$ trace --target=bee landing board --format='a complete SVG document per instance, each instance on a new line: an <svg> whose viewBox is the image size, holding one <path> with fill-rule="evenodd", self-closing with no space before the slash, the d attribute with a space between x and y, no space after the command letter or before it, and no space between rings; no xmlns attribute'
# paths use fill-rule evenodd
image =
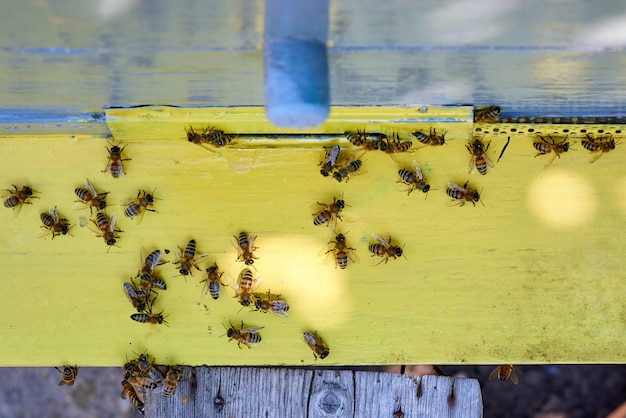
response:
<svg viewBox="0 0 626 418"><path fill-rule="evenodd" d="M619 232L626 216L625 152L620 143L623 126L472 124L471 108L333 108L328 123L305 133L279 130L264 120L261 108L182 109L158 107L108 111L107 118L115 143L122 140L125 175L115 178L103 171L108 164L110 143L104 137L84 135L5 136L0 144L4 159L2 188L31 186L36 197L14 218L12 208L3 208L0 225L4 285L0 300L4 321L2 366L66 364L116 366L146 349L161 364L250 365L456 363L624 362L625 316L622 304L626 288L620 272L626 270L622 250L626 239ZM280 296L288 305L287 317L240 306L232 289L223 287L217 301L204 289L207 268L218 262L222 283L236 281L244 265L231 241L242 231L255 234L253 274L263 279L256 292ZM165 324L140 323L129 319L136 311L124 294L123 284L136 275L146 255L159 248L166 263L153 268L167 286L152 304L153 314L162 313ZM355 130L399 136L418 145L411 131L447 131L445 144L392 155L375 150L363 152L346 140L343 132ZM117 243L110 246L88 228L81 227L79 217L95 219L88 209L74 210L75 188L84 186L87 178L99 193L108 192L106 215L117 214ZM362 161L361 171L341 182L320 175L320 164L333 144ZM209 126L237 135L227 147L209 150L186 141L186 128L201 131ZM70 223L68 234L38 238L40 215L52 206ZM487 166L485 175L469 174L471 155L466 146L475 135L490 146L486 152L495 167ZM610 131L618 145L591 165L592 154L581 143L588 134L597 136ZM136 198L139 189L154 195L154 201L139 223L125 216L121 202ZM174 254L194 238L201 271L191 267L189 276L180 274ZM571 147L544 169L550 154L536 156L538 132L550 141L570 140ZM339 232L357 257L342 270L327 252ZM346 201L335 227L312 224L316 214L335 199ZM403 184L398 170L414 170L414 160L431 186L427 194ZM369 252L374 233L401 249L403 255L382 260ZM225 336L230 326L243 326L262 337L250 350ZM302 333L316 332L329 348L329 355L316 360ZM466 186L481 196L456 205L447 192L450 183Z"/></svg>

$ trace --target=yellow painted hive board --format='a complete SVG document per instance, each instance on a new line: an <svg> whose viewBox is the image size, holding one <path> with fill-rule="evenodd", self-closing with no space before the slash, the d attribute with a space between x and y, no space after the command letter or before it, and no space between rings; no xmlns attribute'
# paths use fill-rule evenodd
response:
<svg viewBox="0 0 626 418"><path fill-rule="evenodd" d="M123 140L126 175L116 180L102 171L107 163L106 138L90 136L2 136L2 187L29 184L39 196L16 217L5 207L0 218L0 244L3 266L0 312L2 320L2 366L79 365L114 366L147 349L161 364L258 365L450 363L624 362L626 337L624 231L626 188L624 144L590 165L590 153L581 146L581 128L569 126L573 149L544 169L547 156L535 157L536 133L561 133L565 126L543 125L532 128L513 125L472 125L471 108L333 108L329 121L298 139L298 132L275 128L264 119L261 108L184 109L159 107L107 111L107 122L116 141ZM448 131L443 147L425 147L392 158L378 150L363 154L363 173L341 183L318 173L325 147L335 144L350 148L342 133L347 130L407 134L432 127ZM121 288L140 268L140 253L182 247L193 237L200 252L209 254L192 277L181 277L171 262L155 268L168 285L155 302L154 312L163 311L169 326L136 323L128 317L135 312ZM217 261L226 278L236 279L242 267L230 240L242 230L257 234L256 274L263 278L258 292L280 293L290 306L288 319L239 308L232 289L224 289L217 302L202 293L204 268ZM109 191L107 213L117 213L121 239L108 251L103 239L79 225L79 216L89 217L89 210L73 211L74 191L89 178L99 191ZM343 195L346 205L336 231L344 232L360 260L340 270L320 253L334 236L332 227L313 225L316 202L329 202ZM467 174L470 157L465 145L479 127L491 144L487 155L495 162L509 137L510 142L500 162L484 176ZM232 146L211 152L186 141L185 130L189 125L198 130L211 126L241 135ZM52 205L72 223L71 236L38 238L39 216ZM262 341L253 349L240 349L224 335L228 321L261 327ZM155 212L147 212L140 224L125 217L119 202L155 188ZM404 246L405 257L380 264L367 251L374 232ZM410 167L416 159L433 188L427 195L416 191L407 196L397 170ZM466 183L481 191L481 203L455 207L446 193L447 182ZM301 338L304 330L317 330L330 347L330 356L317 362ZM624 126L584 126L590 132L618 130ZM173 262L173 252L163 258Z"/></svg>

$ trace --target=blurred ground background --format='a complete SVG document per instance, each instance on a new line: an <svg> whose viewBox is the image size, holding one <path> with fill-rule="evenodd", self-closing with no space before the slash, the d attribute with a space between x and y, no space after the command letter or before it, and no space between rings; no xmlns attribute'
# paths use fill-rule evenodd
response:
<svg viewBox="0 0 626 418"><path fill-rule="evenodd" d="M442 366L442 371L447 375L461 377L472 377L480 380L482 391L485 417L532 418L580 418L605 417L626 400L626 365L551 365L547 366L522 366L518 386L509 381L487 380L493 366ZM57 386L61 375L53 368L0 368L0 418L31 417L69 418L140 417L138 413L132 411L128 401L120 399L122 368L80 368L76 383L73 387Z"/></svg>

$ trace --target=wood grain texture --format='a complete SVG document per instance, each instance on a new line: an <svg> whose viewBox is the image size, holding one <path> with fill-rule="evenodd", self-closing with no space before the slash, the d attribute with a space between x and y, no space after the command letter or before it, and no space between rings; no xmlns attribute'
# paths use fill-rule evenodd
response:
<svg viewBox="0 0 626 418"><path fill-rule="evenodd" d="M482 417L482 400L478 381L474 379L455 379L447 377L429 376L418 377L383 373L337 370L306 370L302 369L198 367L184 369L184 376L195 376L196 386L192 387L183 380L175 395L167 399L155 391L146 396L146 416L156 418L176 416L185 418L198 416L215 417L247 416L262 417L392 417L395 411L402 411L405 417ZM216 398L224 401L216 404Z"/></svg>

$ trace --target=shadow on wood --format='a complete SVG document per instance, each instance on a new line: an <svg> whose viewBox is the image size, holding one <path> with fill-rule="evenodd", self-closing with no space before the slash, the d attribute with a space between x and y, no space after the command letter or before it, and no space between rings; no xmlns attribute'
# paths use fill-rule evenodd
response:
<svg viewBox="0 0 626 418"><path fill-rule="evenodd" d="M183 367L183 376L173 397L166 398L154 391L146 397L146 416L154 418L169 417L226 417L241 416L262 417L415 417L482 417L482 399L478 381L474 379L427 376L422 377L382 373L341 370L319 370L276 368L250 368L208 367Z"/></svg>

